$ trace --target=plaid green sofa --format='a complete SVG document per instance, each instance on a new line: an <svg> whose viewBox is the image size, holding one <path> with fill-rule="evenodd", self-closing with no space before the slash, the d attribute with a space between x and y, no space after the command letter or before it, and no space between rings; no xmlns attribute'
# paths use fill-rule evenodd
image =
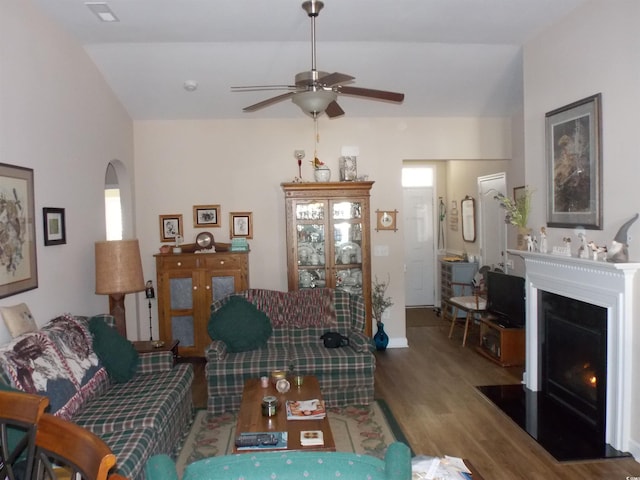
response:
<svg viewBox="0 0 640 480"><path fill-rule="evenodd" d="M375 358L370 339L364 334L365 310L364 300L361 296L334 289L307 289L289 292L261 289L250 289L224 298L211 304L211 314L215 313L234 295L242 296L268 316L272 326L272 333L265 347L243 352L230 353L222 340L213 340L205 350L206 362L205 370L208 392L208 410L213 413L237 410L240 405L244 383L248 379L268 375L276 369L298 374L317 376L323 397L329 407L350 404L367 404L373 401L374 386ZM349 346L329 349L324 347L320 336L327 331L336 331L349 338Z"/></svg>
<svg viewBox="0 0 640 480"><path fill-rule="evenodd" d="M132 379L124 383L114 383L94 351L86 317L65 315L50 321L38 331L24 334L0 348L0 381L11 387L28 392L47 396L50 401L50 412L84 427L101 437L117 457L116 472L130 479L145 479L144 465L149 457L158 454L174 454L193 418L192 391L193 369L190 364L174 364L172 352L155 352L140 355L136 373ZM113 327L113 317L104 314L105 322Z"/></svg>

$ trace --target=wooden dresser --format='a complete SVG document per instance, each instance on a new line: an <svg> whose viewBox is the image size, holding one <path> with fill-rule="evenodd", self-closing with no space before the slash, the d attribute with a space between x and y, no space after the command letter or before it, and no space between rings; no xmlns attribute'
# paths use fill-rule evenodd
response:
<svg viewBox="0 0 640 480"><path fill-rule="evenodd" d="M211 303L231 293L246 290L249 286L249 277L248 252L220 252L210 253L155 254L158 291L158 311L160 339L164 341L179 340L179 355L189 357L202 357L206 346L210 343L207 328Z"/></svg>

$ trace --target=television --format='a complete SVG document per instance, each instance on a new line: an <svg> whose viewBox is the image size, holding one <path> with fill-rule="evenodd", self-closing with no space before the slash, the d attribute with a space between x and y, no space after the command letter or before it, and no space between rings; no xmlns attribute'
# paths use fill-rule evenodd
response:
<svg viewBox="0 0 640 480"><path fill-rule="evenodd" d="M520 328L525 326L526 311L525 304L525 282L524 278L518 276L492 271L488 271L486 276L487 290L487 312L497 317L497 323L505 327Z"/></svg>

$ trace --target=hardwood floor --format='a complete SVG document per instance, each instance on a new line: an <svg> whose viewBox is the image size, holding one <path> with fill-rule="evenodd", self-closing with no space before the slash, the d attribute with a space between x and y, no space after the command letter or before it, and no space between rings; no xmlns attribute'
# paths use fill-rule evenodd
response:
<svg viewBox="0 0 640 480"><path fill-rule="evenodd" d="M471 331L466 348L461 346L462 328L457 328L451 341L447 338L449 325L427 322L430 326L406 328L410 347L406 349L390 349L384 352L377 352L376 397L386 400L416 454L457 456L469 459L486 480L548 480L601 479L624 480L629 476L640 477L640 464L630 458L587 462L559 463L496 407L477 392L476 385L509 384L520 382L522 368L501 368L475 352L474 347L478 341L477 327ZM204 381L204 363L195 363L194 402L198 408L206 408L206 387Z"/></svg>
<svg viewBox="0 0 640 480"><path fill-rule="evenodd" d="M465 347L461 347L462 329L457 328L451 341L447 338L449 325L444 323L440 326L420 327L407 327L407 334L410 347L406 349L390 349L384 352L377 352L376 396L386 400L416 454L457 456L469 459L486 480L522 480L624 479L630 476L640 476L640 464L630 458L589 462L559 463L502 412L478 392L475 386L482 385L518 383L521 379L522 368L502 368L476 353L474 349L478 341L477 327L472 331Z"/></svg>

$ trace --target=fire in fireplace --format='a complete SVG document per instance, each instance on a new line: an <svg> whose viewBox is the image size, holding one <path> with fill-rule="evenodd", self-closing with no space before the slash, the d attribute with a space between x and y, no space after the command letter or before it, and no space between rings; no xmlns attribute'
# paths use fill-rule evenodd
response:
<svg viewBox="0 0 640 480"><path fill-rule="evenodd" d="M607 309L599 306L545 291L539 291L540 339L541 379L542 392L577 416L604 438L606 422L606 405Z"/></svg>

